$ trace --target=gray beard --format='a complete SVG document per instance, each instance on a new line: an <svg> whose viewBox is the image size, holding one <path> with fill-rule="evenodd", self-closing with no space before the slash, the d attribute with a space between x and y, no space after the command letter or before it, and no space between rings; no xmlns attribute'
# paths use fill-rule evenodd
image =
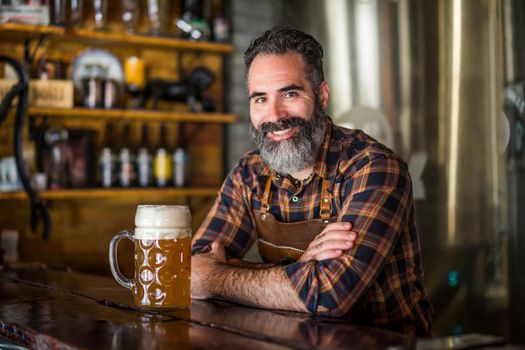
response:
<svg viewBox="0 0 525 350"><path fill-rule="evenodd" d="M261 157L267 166L280 173L292 174L305 169L315 163L319 149L323 141L327 123L324 113L317 107L309 122L299 117L288 117L276 123L263 123L258 131L250 121L250 129L252 138L260 152ZM290 127L296 127L300 130L293 136L283 141L273 141L266 136L268 132L273 131L285 130Z"/></svg>

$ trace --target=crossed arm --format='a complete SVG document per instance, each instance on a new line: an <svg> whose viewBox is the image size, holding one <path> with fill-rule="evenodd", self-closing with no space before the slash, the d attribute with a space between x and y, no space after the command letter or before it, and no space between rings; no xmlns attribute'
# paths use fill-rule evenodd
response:
<svg viewBox="0 0 525 350"><path fill-rule="evenodd" d="M227 259L220 245L214 246L212 252L201 254L206 242L221 241L237 256L241 256L246 243L254 238L248 236L252 228L242 199L235 187L234 181L230 179L218 200L216 210L211 211L203 227L210 229L197 236L194 253L201 253L192 258L192 293L194 298L220 297L241 303L261 307L305 311L322 315L337 316L345 314L374 281L392 252L402 232L407 239L411 204L411 183L406 166L396 158L379 155L365 159L352 171L352 179L344 183L344 200L340 210L339 219L343 221L329 225L310 245L298 262L282 267L257 266L253 267L238 264ZM352 247L340 246L343 234L348 234L352 229L360 234L350 254L345 252ZM414 248L408 245L401 258L413 260ZM334 228L350 221L355 228ZM411 271L407 276L417 276L418 271ZM395 277L391 281L397 282L395 272L389 272ZM229 232L235 232L235 240ZM411 260L409 266L415 264Z"/></svg>
<svg viewBox="0 0 525 350"><path fill-rule="evenodd" d="M255 264L245 263L235 259L228 259L221 243L213 242L209 253L200 254L193 256L191 281L192 287L192 297L196 299L205 299L214 297L227 299L246 305L264 308L277 309L305 312L309 312L293 287L282 266L273 266L269 264ZM351 224L344 222L337 222L329 225L314 239L299 260L300 262L319 261L340 257L347 250L352 248L356 235L351 229Z"/></svg>

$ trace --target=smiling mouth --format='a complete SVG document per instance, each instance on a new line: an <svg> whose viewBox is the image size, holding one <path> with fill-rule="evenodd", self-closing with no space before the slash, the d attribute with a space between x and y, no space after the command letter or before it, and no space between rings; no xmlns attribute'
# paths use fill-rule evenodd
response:
<svg viewBox="0 0 525 350"><path fill-rule="evenodd" d="M271 131L267 133L267 136L274 141L281 141L289 138L295 135L297 131L297 127L292 127L283 130L275 131Z"/></svg>

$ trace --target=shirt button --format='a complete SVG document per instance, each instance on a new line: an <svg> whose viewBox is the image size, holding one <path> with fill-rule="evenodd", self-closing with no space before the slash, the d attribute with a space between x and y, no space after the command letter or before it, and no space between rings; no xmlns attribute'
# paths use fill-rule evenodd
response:
<svg viewBox="0 0 525 350"><path fill-rule="evenodd" d="M282 178L281 177L280 175L276 175L275 178L276 181L278 181Z"/></svg>
<svg viewBox="0 0 525 350"><path fill-rule="evenodd" d="M292 199L293 202L298 202L299 200L300 199L296 196L293 196Z"/></svg>
<svg viewBox="0 0 525 350"><path fill-rule="evenodd" d="M296 187L300 185L300 181L299 180L295 180L294 183L294 184Z"/></svg>

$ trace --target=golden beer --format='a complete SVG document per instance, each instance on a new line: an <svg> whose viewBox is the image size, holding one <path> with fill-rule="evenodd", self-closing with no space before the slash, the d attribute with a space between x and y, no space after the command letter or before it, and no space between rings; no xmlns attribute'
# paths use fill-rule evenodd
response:
<svg viewBox="0 0 525 350"><path fill-rule="evenodd" d="M109 256L111 270L118 283L132 291L134 302L137 306L144 308L156 308L171 309L188 308L191 302L191 216L188 206L148 205L139 205L135 217L135 232L123 231L117 234L110 243ZM122 275L118 267L117 258L117 246L119 241L124 238L134 241L134 279L130 280Z"/></svg>
<svg viewBox="0 0 525 350"><path fill-rule="evenodd" d="M134 297L135 304L143 307L152 308L184 308L189 307L191 300L190 290L191 260L191 236L172 239L135 239L135 272Z"/></svg>

